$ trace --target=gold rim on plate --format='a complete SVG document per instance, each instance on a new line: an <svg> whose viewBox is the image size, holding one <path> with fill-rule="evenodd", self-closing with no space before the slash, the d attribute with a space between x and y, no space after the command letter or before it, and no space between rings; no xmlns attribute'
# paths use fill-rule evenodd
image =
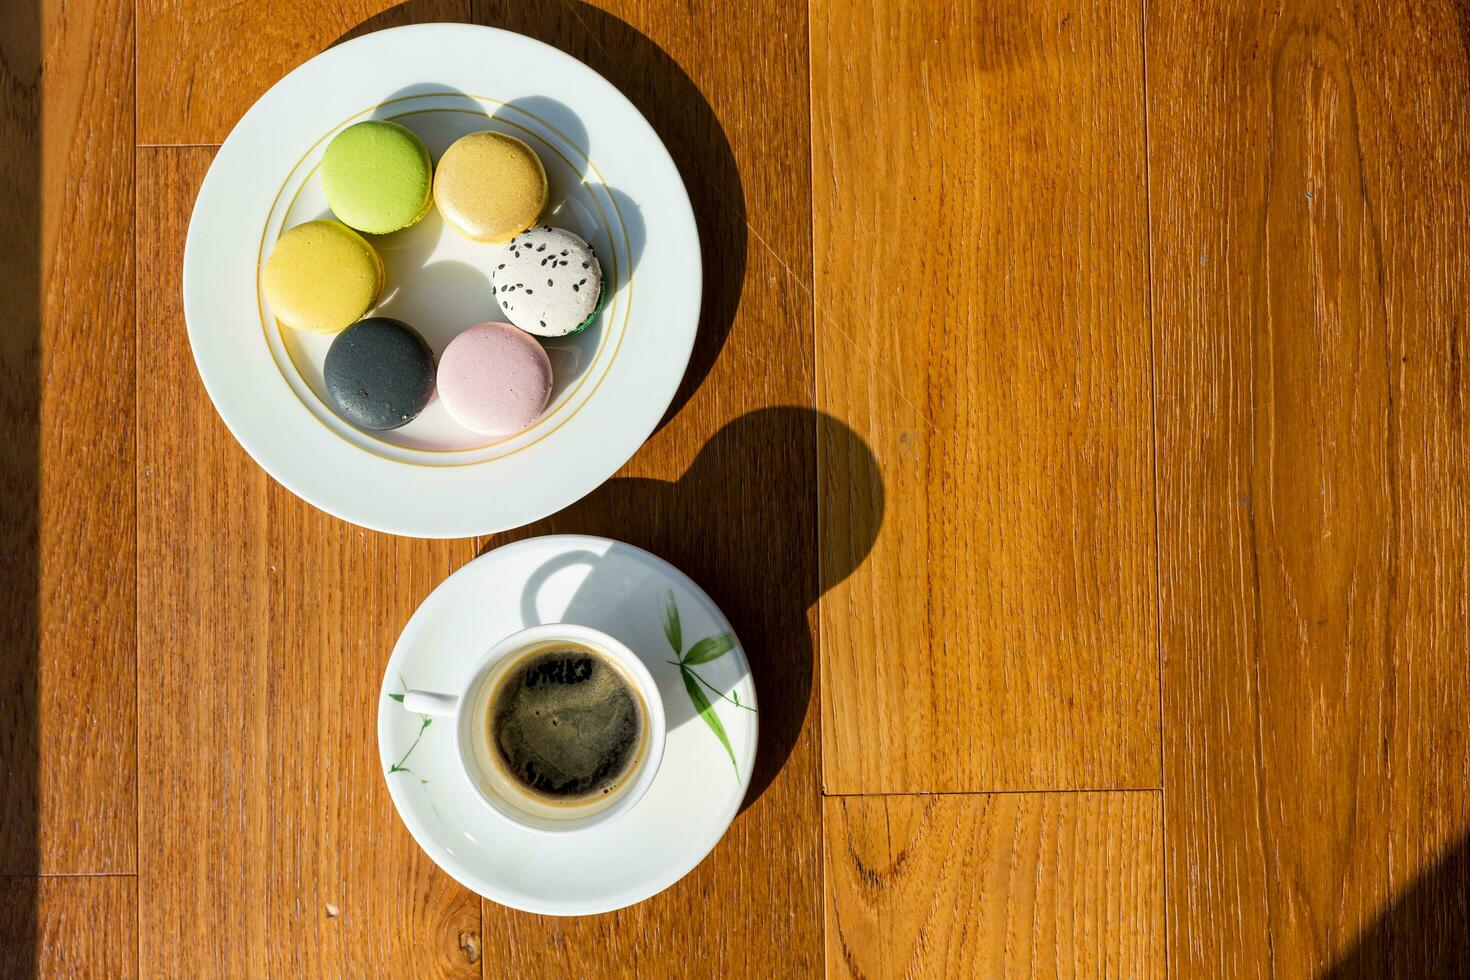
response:
<svg viewBox="0 0 1470 980"><path fill-rule="evenodd" d="M575 417L591 400L611 370L626 336L632 308L632 276L630 268L618 340L600 375L581 402L535 439L497 456L461 462L426 463L389 456L354 441L324 421L291 382L269 342L268 324L261 299L260 278L264 262L264 247L271 220L290 180L316 148L350 122L384 107L416 99L455 97L479 101L523 113L576 150L575 146L565 134L533 112L500 100L456 91L418 93L389 100L362 109L333 126L304 152L287 174L268 211L258 247L256 289L258 313L267 348L285 383L315 422L352 447L395 464L429 468L448 468L474 466L506 459L548 438ZM367 432L360 433L378 443L407 453L458 454L479 452L547 426L588 381L607 344L609 331L605 331L589 368L564 397L561 407L545 414L526 430L477 446L460 449L431 449L403 446ZM608 196L622 236L624 252L631 256L631 246L623 216L602 175L590 158L582 154L588 170L598 178L598 186L581 181L583 187L601 186ZM574 174L581 171L556 146L534 131L507 118L502 122L532 137L558 157ZM392 119L432 112L453 112L480 115L484 113L469 109L442 107L408 111L387 118ZM304 376L285 339L284 326L277 320L276 327L288 360L304 384ZM282 216L282 224L312 176L320 166L320 161L303 178ZM606 229L612 230L605 210L594 192L588 194ZM616 319L621 289L614 293L606 314L609 326ZM611 255L614 290L619 276L618 251L614 244ZM331 411L312 387L306 385L323 411Z"/></svg>

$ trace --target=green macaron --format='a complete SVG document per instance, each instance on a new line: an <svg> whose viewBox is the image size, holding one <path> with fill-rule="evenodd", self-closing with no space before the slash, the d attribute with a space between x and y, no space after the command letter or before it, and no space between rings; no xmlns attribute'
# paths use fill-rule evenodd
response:
<svg viewBox="0 0 1470 980"><path fill-rule="evenodd" d="M348 127L330 141L322 161L322 182L329 206L338 219L356 230L371 234L384 234L412 226L428 212L432 202L432 161L426 146L413 131L389 121L367 121Z"/></svg>

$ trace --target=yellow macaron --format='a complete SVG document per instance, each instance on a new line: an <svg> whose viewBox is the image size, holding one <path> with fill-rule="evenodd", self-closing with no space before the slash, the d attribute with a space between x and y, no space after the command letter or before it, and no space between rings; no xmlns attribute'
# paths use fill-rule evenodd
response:
<svg viewBox="0 0 1470 980"><path fill-rule="evenodd" d="M534 223L546 204L548 189L546 174L539 158L527 144L514 137L499 132L481 131L461 137L444 152L434 174L433 197L444 219L462 235L474 241L495 243L508 241Z"/></svg>
<svg viewBox="0 0 1470 980"><path fill-rule="evenodd" d="M278 239L263 270L262 283L265 296L278 320L293 329L317 333L339 332L365 315L378 300L384 281L384 267L375 250L361 235L336 220L314 220L292 228Z"/></svg>

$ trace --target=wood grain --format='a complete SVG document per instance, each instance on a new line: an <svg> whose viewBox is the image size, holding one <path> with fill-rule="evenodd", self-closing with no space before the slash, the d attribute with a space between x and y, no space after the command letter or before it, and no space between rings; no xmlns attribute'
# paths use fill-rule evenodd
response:
<svg viewBox="0 0 1470 980"><path fill-rule="evenodd" d="M1167 961L1179 976L1457 976L1470 926L1469 585L1463 313L1470 284L1470 14L1446 0L1161 4L813 2L758 0L745 4L343 0L328 5L139 0L135 135L131 9L111 0L79 7L48 0L0 7L0 278L16 328L0 336L0 870L138 871L138 877L0 878L0 973L132 975L182 975L805 975L853 975L1158 975ZM210 149L140 149L130 143L215 143L271 82L336 39L400 23L469 17L541 37L601 70L651 118L689 184L706 256L704 314L693 366L663 426L614 481L552 520L483 542L400 542L325 518L271 483L227 435L193 372L177 296L182 237ZM663 896L608 917L545 920L481 903L431 866L396 820L378 772L373 718L381 663L416 602L478 548L552 530L608 534L656 551L695 576L728 612L751 655L762 701L762 749L748 806L710 858ZM848 792L1163 787L1163 791L820 798L818 715L829 790ZM813 686L815 608L820 601L824 697ZM142 258L133 314L133 216Z"/></svg>
<svg viewBox="0 0 1470 980"><path fill-rule="evenodd" d="M135 861L134 701L134 566L132 387L132 180L133 67L131 4L108 0L76 9L54 2L7 5L0 26L0 284L8 306L0 337L0 474L0 727L0 872L129 872Z"/></svg>
<svg viewBox="0 0 1470 980"><path fill-rule="evenodd" d="M1164 920L1159 793L1152 792L830 797L824 801L826 876L827 972L829 977L1163 977Z"/></svg>
<svg viewBox="0 0 1470 980"><path fill-rule="evenodd" d="M1158 786L1158 694L1155 625L1141 55L1138 6L1063 2L926 4L820 0L812 16L815 292L819 404L857 431L880 462L887 503L874 553L850 580L839 584L825 568L822 613L825 787L834 793ZM874 489L854 482L842 448L823 446L819 473L824 555L840 557L852 548L850 526L871 522Z"/></svg>
<svg viewBox="0 0 1470 980"><path fill-rule="evenodd" d="M393 0L334 0L330 3L292 3L285 0L224 4L198 0L138 0L138 140L140 144L219 144L242 114L277 80L336 41L357 33L354 28L365 20L376 17L375 27L387 27L409 22L462 21L468 18L468 0L413 0L400 15L392 13Z"/></svg>
<svg viewBox="0 0 1470 980"><path fill-rule="evenodd" d="M1470 639L1465 383L1461 366L1470 256L1464 232L1470 224L1470 21L1462 9L1434 2L1148 4L1149 108L1157 390L1167 852L1171 966L1183 976L1462 976L1470 903L1464 836L1470 824L1470 748L1464 736L1470 689L1464 658Z"/></svg>
<svg viewBox="0 0 1470 980"><path fill-rule="evenodd" d="M140 957L147 972L163 975L478 975L479 900L434 868L395 817L379 767L375 719L382 668L400 627L424 595L474 552L471 542L418 542L361 531L313 510L268 480L238 447L215 415L191 362L177 284L188 219L212 149L139 149L140 307L153 323L138 358L139 454L140 842Z"/></svg>
<svg viewBox="0 0 1470 980"><path fill-rule="evenodd" d="M0 976L57 978L98 977L121 980L137 977L137 881L132 875L89 875L80 876L0 878Z"/></svg>

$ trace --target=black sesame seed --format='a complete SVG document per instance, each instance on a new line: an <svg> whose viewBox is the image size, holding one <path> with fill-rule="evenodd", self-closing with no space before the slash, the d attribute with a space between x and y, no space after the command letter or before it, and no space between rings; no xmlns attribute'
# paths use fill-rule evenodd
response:
<svg viewBox="0 0 1470 980"><path fill-rule="evenodd" d="M589 263L585 261L583 262L582 263L582 267L585 269L589 268Z"/></svg>
<svg viewBox="0 0 1470 980"><path fill-rule="evenodd" d="M533 294L533 290L527 287L526 291L528 294Z"/></svg>
<svg viewBox="0 0 1470 980"><path fill-rule="evenodd" d="M548 287L553 285L553 280L549 278L548 278L547 283Z"/></svg>
<svg viewBox="0 0 1470 980"><path fill-rule="evenodd" d="M504 269L505 267L505 263L502 263L497 266L498 269Z"/></svg>
<svg viewBox="0 0 1470 980"><path fill-rule="evenodd" d="M546 246L543 242L536 250L537 252L541 252L546 250Z"/></svg>
<svg viewBox="0 0 1470 980"><path fill-rule="evenodd" d="M539 322L541 327L544 328L546 327L546 324L544 320L540 320Z"/></svg>
<svg viewBox="0 0 1470 980"><path fill-rule="evenodd" d="M579 292L579 284L573 284L572 288L574 292Z"/></svg>

